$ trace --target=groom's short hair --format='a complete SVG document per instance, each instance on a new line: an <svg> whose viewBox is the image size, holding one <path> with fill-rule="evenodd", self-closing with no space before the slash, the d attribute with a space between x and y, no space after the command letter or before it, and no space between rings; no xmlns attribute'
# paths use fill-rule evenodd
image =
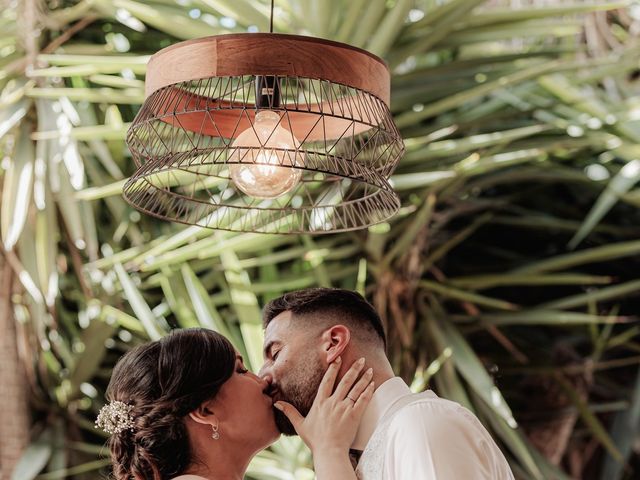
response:
<svg viewBox="0 0 640 480"><path fill-rule="evenodd" d="M317 322L320 315L328 320L327 327L329 322L341 323L351 328L353 334L361 338L371 338L381 342L386 349L386 336L384 327L380 317L374 308L363 296L356 292L344 289L332 288L310 288L301 290L290 292L270 301L263 309L263 325L265 329L271 321L280 314L289 310L296 318L297 322L313 321Z"/></svg>

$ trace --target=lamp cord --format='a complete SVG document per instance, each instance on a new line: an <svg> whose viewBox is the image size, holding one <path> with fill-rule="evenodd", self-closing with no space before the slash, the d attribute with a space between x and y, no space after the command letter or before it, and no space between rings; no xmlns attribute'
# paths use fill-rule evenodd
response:
<svg viewBox="0 0 640 480"><path fill-rule="evenodd" d="M270 33L273 33L273 25L274 7L274 1L276 0L271 0L271 6L270 25Z"/></svg>

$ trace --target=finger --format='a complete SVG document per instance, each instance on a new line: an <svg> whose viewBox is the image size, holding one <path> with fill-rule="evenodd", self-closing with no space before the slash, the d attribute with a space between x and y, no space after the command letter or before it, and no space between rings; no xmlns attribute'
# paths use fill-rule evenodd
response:
<svg viewBox="0 0 640 480"><path fill-rule="evenodd" d="M356 402L360 396L365 390L370 383L373 376L373 369L369 368L360 378L357 382L349 392L347 397L355 402Z"/></svg>
<svg viewBox="0 0 640 480"><path fill-rule="evenodd" d="M375 382L371 381L362 393L358 398L354 405L353 410L356 415L359 418L364 412L372 397L375 390Z"/></svg>
<svg viewBox="0 0 640 480"><path fill-rule="evenodd" d="M331 396L342 361L341 357L337 357L329 366L318 388L316 398L327 398Z"/></svg>
<svg viewBox="0 0 640 480"><path fill-rule="evenodd" d="M304 420L304 418L298 411L294 406L287 402L279 401L274 404L274 407L283 412L285 416L286 416L294 427L297 433L300 434L299 430L298 430Z"/></svg>
<svg viewBox="0 0 640 480"><path fill-rule="evenodd" d="M345 398L352 387L356 381L360 373L364 366L365 360L366 359L362 358L352 364L352 365L339 382L334 395L337 399L341 400Z"/></svg>

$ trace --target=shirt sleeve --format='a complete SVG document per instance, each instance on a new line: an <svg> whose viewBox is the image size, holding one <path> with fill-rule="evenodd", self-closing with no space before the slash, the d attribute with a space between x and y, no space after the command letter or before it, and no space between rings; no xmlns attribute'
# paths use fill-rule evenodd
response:
<svg viewBox="0 0 640 480"><path fill-rule="evenodd" d="M513 480L513 475L504 456L486 430L475 416L465 408L452 402L444 405L431 402L422 402L403 407L396 415L389 426L386 444L384 464L385 480Z"/></svg>

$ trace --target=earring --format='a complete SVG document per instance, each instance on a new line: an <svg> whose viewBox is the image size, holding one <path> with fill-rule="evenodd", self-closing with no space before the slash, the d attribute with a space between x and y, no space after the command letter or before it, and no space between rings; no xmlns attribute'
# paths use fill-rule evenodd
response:
<svg viewBox="0 0 640 480"><path fill-rule="evenodd" d="M220 435L218 431L218 425L212 425L212 439L217 440L220 438Z"/></svg>

